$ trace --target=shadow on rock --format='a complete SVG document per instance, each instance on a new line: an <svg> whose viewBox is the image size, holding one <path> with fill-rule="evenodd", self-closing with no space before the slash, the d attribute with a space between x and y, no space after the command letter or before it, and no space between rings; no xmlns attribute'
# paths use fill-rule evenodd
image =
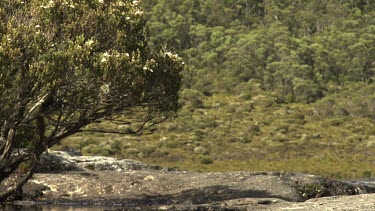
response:
<svg viewBox="0 0 375 211"><path fill-rule="evenodd" d="M200 189L196 189L184 191L177 195L165 196L178 203L202 204L203 204L223 201L242 198L277 198L285 200L291 200L285 197L271 194L266 191L256 190L241 190L232 188L228 186L216 185Z"/></svg>
<svg viewBox="0 0 375 211"><path fill-rule="evenodd" d="M231 200L246 198L276 198L284 200L291 200L285 197L271 194L266 191L254 190L244 190L234 189L228 186L220 185L215 185L203 188L187 190L177 194L163 195L152 195L154 196L144 195L140 196L136 199L118 198L111 198L81 199L77 199L77 198L72 201L69 199L60 199L54 200L54 203L61 204L72 204L76 203L76 204L108 206L119 206L127 208L136 207L157 207L165 205L174 205L179 204L188 205L192 205L213 204L222 203L226 201Z"/></svg>

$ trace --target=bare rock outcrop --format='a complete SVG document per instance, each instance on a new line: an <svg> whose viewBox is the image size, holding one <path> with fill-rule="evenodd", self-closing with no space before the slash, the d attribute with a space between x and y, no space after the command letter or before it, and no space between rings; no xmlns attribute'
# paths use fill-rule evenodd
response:
<svg viewBox="0 0 375 211"><path fill-rule="evenodd" d="M375 204L375 195L367 194L375 192L375 188L371 179L364 181L345 181L329 180L318 176L295 173L265 172L228 172L200 173L165 169L131 160L119 160L112 158L92 156L73 156L63 152L50 152L43 162L46 168L40 170L29 183L29 187L39 187L38 196L33 198L37 203L54 204L63 204L110 207L120 210L265 210L315 210L344 206L348 206L350 201L362 201L362 205L356 204L366 210ZM47 169L52 169L55 173L47 173Z"/></svg>
<svg viewBox="0 0 375 211"><path fill-rule="evenodd" d="M41 164L37 172L42 173L58 172L71 171L81 171L96 170L101 171L105 170L114 171L140 170L152 170L159 169L159 167L154 166L143 163L138 161L126 159L122 159L120 160L115 158L102 156L83 156L78 153L70 153L62 151L50 151L49 153L41 156Z"/></svg>

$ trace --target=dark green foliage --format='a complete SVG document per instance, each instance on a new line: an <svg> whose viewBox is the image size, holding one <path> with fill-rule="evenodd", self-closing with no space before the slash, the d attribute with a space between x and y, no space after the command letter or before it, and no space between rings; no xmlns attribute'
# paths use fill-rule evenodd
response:
<svg viewBox="0 0 375 211"><path fill-rule="evenodd" d="M370 171L363 171L362 174L363 178L371 178L372 176L372 172Z"/></svg>
<svg viewBox="0 0 375 211"><path fill-rule="evenodd" d="M248 132L252 133L256 133L255 134L259 132L260 132L260 127L256 125L252 124L251 123L248 127Z"/></svg>
<svg viewBox="0 0 375 211"><path fill-rule="evenodd" d="M148 13L151 36L150 41L155 44L163 44L180 52L187 63L184 73L186 88L213 93L233 91L233 85L237 85L252 79L257 79L261 81L263 89L275 92L279 102L298 102L311 103L323 97L327 90L327 83L340 84L349 81L356 82L361 81L367 84L374 82L375 70L375 30L373 26L375 17L375 10L371 3L364 1L308 1L288 1L282 2L273 0L263 1L252 0L242 1L216 1L186 0L175 3L166 0L151 3L147 1L141 3L148 9Z"/></svg>
<svg viewBox="0 0 375 211"><path fill-rule="evenodd" d="M187 106L193 108L202 108L203 106L203 100L205 96L199 91L190 89L184 89L180 94L180 104L183 106Z"/></svg>
<svg viewBox="0 0 375 211"><path fill-rule="evenodd" d="M200 163L205 165L212 164L213 163L213 159L209 157L203 157L200 162Z"/></svg>

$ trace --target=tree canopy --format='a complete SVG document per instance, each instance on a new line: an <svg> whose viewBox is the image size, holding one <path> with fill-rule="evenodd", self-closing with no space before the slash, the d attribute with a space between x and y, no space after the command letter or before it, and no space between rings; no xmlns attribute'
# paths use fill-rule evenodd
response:
<svg viewBox="0 0 375 211"><path fill-rule="evenodd" d="M62 0L2 0L0 4L0 175L1 182L22 166L22 173L14 174L17 178L14 186L0 195L0 201L16 192L31 176L41 154L62 139L75 133L87 130L107 132L97 128L85 127L90 124L105 121L133 126L122 133L137 133L148 129L173 114L178 108L178 94L181 84L180 72L184 64L177 55L162 48L151 49L148 44L146 23L137 1L104 0L90 1Z"/></svg>
<svg viewBox="0 0 375 211"><path fill-rule="evenodd" d="M186 0L176 1L163 0L159 1L142 1L149 20L150 30L153 35L150 40L154 43L166 45L180 52L187 64L184 72L185 80L184 86L208 93L233 93L233 87L252 79L258 80L266 91L273 92L280 102L314 102L324 96L328 90L328 85L340 85L347 82L364 82L368 84L374 82L375 72L375 35L375 7L371 1L357 0L284 1L270 0L214 0L210 1L198 0Z"/></svg>

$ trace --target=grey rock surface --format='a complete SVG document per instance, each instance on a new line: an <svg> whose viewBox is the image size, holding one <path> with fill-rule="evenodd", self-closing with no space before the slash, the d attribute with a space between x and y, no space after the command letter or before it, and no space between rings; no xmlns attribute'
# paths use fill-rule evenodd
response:
<svg viewBox="0 0 375 211"><path fill-rule="evenodd" d="M369 194L375 192L373 180L339 181L326 179L318 176L295 173L265 172L226 172L202 173L162 169L158 167L131 160L119 160L112 158L93 156L73 156L63 152L50 152L44 164L53 166L55 173L46 172L50 167L44 169L43 173L37 173L28 185L32 187L39 187L37 200L41 203L58 204L70 204L112 207L119 210L375 210L375 195Z"/></svg>
<svg viewBox="0 0 375 211"><path fill-rule="evenodd" d="M47 154L43 154L41 157L41 164L37 172L41 173L44 172L53 172L76 171L98 170L101 171L105 170L116 171L139 170L141 169L146 170L158 169L159 167L154 166L150 165L137 161L133 160L125 159L120 160L115 158L102 156L83 156L61 151L51 151Z"/></svg>

